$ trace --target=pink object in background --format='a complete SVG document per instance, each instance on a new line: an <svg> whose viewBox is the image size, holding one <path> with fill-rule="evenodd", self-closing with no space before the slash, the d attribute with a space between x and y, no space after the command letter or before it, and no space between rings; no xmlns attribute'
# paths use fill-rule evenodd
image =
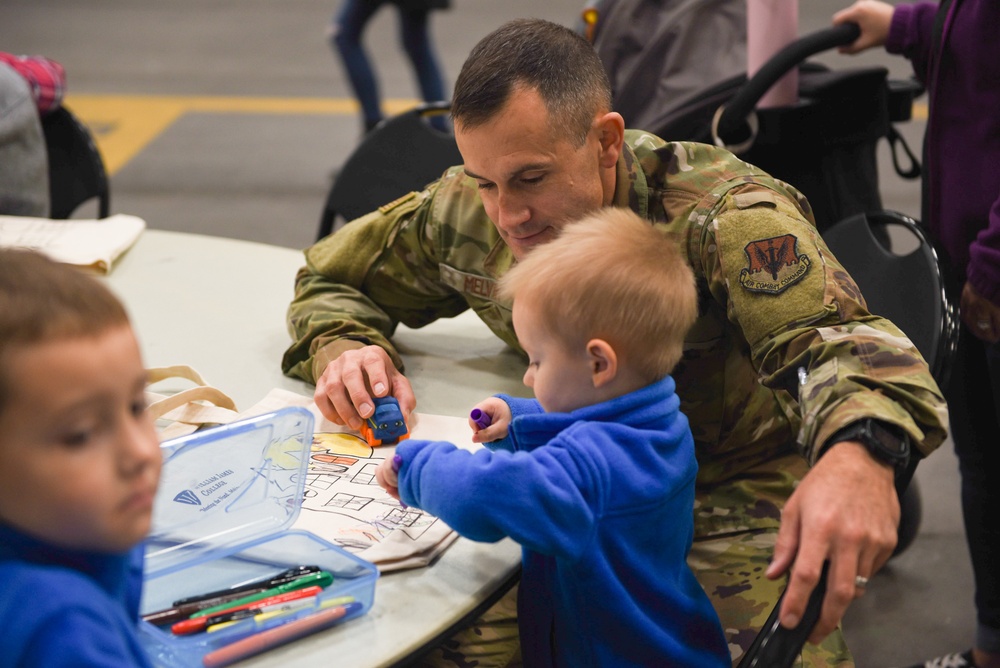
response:
<svg viewBox="0 0 1000 668"><path fill-rule="evenodd" d="M769 58L798 37L798 0L747 0L747 71L748 77L752 76ZM757 106L759 108L786 106L796 104L798 97L798 71L794 69L774 84L762 97Z"/></svg>

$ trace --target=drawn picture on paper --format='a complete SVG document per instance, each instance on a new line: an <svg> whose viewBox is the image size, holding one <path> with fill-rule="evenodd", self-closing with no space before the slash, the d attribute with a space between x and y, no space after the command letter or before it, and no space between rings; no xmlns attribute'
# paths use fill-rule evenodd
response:
<svg viewBox="0 0 1000 668"><path fill-rule="evenodd" d="M457 536L444 522L417 509L404 507L382 490L375 478L375 469L384 458L393 456L395 448L390 446L372 447L360 436L352 433L320 433L314 434L301 514L295 524L296 528L310 531L343 548L379 565L383 571L425 565Z"/></svg>

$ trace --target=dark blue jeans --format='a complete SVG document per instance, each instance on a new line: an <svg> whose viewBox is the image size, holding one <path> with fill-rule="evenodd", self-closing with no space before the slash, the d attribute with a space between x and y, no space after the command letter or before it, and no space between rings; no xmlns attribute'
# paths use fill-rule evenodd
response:
<svg viewBox="0 0 1000 668"><path fill-rule="evenodd" d="M959 461L962 487L962 506L967 538L975 579L978 622L976 646L985 651L1000 653L1000 416L1000 347L977 340L963 325L957 355L948 387L944 388L949 407L951 435Z"/></svg>
<svg viewBox="0 0 1000 668"><path fill-rule="evenodd" d="M361 41L365 26L377 10L389 0L345 0L334 20L331 41L332 46L339 52L353 90L361 106L366 129L370 129L383 118L377 81L369 59ZM411 10L395 5L399 13L400 40L407 55L412 64L423 99L427 102L446 100L441 70L430 42L427 10ZM443 116L436 116L431 121L441 129L445 128Z"/></svg>

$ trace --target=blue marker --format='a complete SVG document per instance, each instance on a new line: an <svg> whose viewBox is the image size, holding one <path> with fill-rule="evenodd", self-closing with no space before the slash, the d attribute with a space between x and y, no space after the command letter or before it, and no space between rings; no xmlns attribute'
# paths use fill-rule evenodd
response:
<svg viewBox="0 0 1000 668"><path fill-rule="evenodd" d="M484 429L490 426L492 421L490 415L475 407L470 413L470 417L474 424L480 429Z"/></svg>

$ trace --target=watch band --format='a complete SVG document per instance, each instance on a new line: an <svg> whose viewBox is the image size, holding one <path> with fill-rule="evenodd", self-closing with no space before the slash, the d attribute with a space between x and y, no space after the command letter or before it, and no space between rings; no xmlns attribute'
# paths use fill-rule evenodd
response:
<svg viewBox="0 0 1000 668"><path fill-rule="evenodd" d="M897 476L907 469L911 454L910 441L908 435L893 425L873 418L865 418L850 424L836 432L827 442L824 451L836 443L844 441L856 441L862 443L875 458L892 466L895 470Z"/></svg>

